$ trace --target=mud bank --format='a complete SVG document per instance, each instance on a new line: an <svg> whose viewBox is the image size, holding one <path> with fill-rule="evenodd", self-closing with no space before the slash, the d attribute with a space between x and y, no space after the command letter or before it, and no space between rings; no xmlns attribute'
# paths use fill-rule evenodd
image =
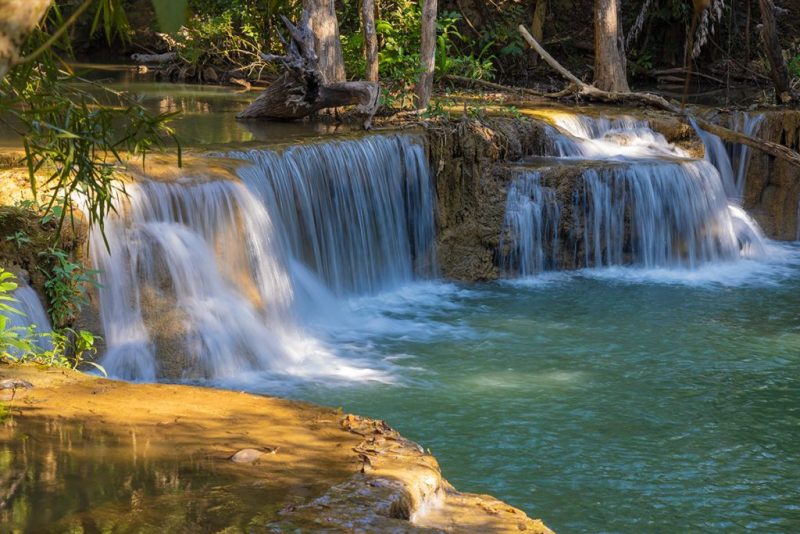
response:
<svg viewBox="0 0 800 534"><path fill-rule="evenodd" d="M39 370L33 367L0 365L0 380L17 379L32 383L31 389L6 390L0 393L11 413L0 428L0 448L7 468L1 482L6 490L0 514L4 521L36 521L34 512L10 514L16 499L27 500L26 489L48 470L36 471L33 458L51 433L58 436L58 446L45 450L50 472L57 473L52 456L68 449L70 462L80 465L87 474L95 462L109 462L105 455L86 447L65 429L80 428L80 436L102 433L102 443L115 443L120 455L137 465L176 464L190 460L210 473L210 488L245 487L245 493L231 497L237 507L256 506L240 523L259 531L294 529L377 532L550 532L540 521L528 518L523 512L488 496L459 493L443 478L435 458L382 422L342 413L315 405L230 391L179 385L125 383L63 370ZM170 519L173 525L189 531L195 518L202 517L211 524L219 524L218 514L230 507L202 499L194 505L207 508L188 515L148 518L145 512L137 514L107 497L96 502L88 499L76 510L66 511L56 524L66 526L92 519L99 528L145 527ZM230 460L236 452L252 448L250 462L238 463ZM136 480L133 471L117 492L124 497ZM15 449L12 445L22 439L26 446ZM264 502L251 502L256 495L264 495ZM190 488L173 484L190 496ZM111 507L116 513L101 513Z"/></svg>

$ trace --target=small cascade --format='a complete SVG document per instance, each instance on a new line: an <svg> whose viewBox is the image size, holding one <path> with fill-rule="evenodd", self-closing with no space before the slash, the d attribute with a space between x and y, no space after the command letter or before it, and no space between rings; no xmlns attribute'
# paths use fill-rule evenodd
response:
<svg viewBox="0 0 800 534"><path fill-rule="evenodd" d="M21 277L17 276L13 281L18 285L11 295L16 301L9 304L24 315L9 313L11 314L4 314L8 319L8 327L27 329L33 327L38 334L44 334L52 332L52 329L48 315L36 291L28 285L26 281ZM49 338L45 337L36 338L36 343L42 350L48 350L52 348L52 343Z"/></svg>
<svg viewBox="0 0 800 534"><path fill-rule="evenodd" d="M502 255L502 270L507 275L529 276L558 266L560 210L555 191L541 185L541 175L537 172L526 172L512 182L507 195L504 228L499 247Z"/></svg>
<svg viewBox="0 0 800 534"><path fill-rule="evenodd" d="M620 166L601 170L589 169L583 175L584 185L583 198L577 199L577 208L582 208L584 259L578 258L577 265L592 267L632 264L646 268L663 267L695 268L704 262L736 259L740 253L735 226L718 176L711 164L701 161L676 164L658 164L650 163Z"/></svg>
<svg viewBox="0 0 800 534"><path fill-rule="evenodd" d="M732 199L743 183L734 173L724 144L715 136L700 132L707 147L705 160L693 160L682 150L670 144L643 121L630 118L608 119L563 114L552 117L555 132L551 140L552 155L568 160L575 160L576 185L569 198L557 196L558 173L551 179L541 172L529 172L514 180L508 191L504 229L501 238L501 268L507 276L524 276L548 269L632 265L644 268L671 268L694 269L707 262L733 261L743 256L756 257L765 254L764 237L758 226Z"/></svg>
<svg viewBox="0 0 800 534"><path fill-rule="evenodd" d="M364 294L396 287L418 276L435 275L435 196L423 145L411 135L393 136L372 136L359 140L290 147L281 152L262 150L228 153L228 157L242 159L254 163L238 170L242 180L263 202L292 257L312 270L337 294L349 293Z"/></svg>
<svg viewBox="0 0 800 534"><path fill-rule="evenodd" d="M375 292L412 279L417 274L435 273L434 242L434 196L423 147L410 136L372 137L360 140L288 148L280 153L266 150L227 154L253 163L240 167L240 180L185 177L169 183L143 179L128 186L123 210L105 220L108 250L99 232L92 232L93 263L100 272L100 308L107 351L102 362L109 374L126 379L153 380L160 378L223 378L261 371L287 375L380 378L380 373L359 368L341 360L328 349L322 332L311 333L311 323L318 316L328 325L344 319L333 294Z"/></svg>
<svg viewBox="0 0 800 534"><path fill-rule="evenodd" d="M550 155L563 158L573 158L607 160L618 160L627 158L686 157L683 152L667 142L663 135L652 130L646 121L629 117L607 118L596 118L580 115L558 114L551 119L556 127L551 136Z"/></svg>
<svg viewBox="0 0 800 534"><path fill-rule="evenodd" d="M750 160L751 148L743 144L732 144L727 147L729 155L735 173L736 199L742 199L744 195L744 190L746 183L746 178ZM763 124L765 117L764 113L734 112L732 119L732 125L735 130L751 137L757 137Z"/></svg>

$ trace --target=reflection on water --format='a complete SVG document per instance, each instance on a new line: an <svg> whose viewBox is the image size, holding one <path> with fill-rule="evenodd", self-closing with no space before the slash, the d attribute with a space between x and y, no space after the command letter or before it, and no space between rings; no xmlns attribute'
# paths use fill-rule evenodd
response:
<svg viewBox="0 0 800 534"><path fill-rule="evenodd" d="M128 67L117 70L92 66L90 71L79 73L97 84L80 83L76 85L108 104L116 104L114 97L103 91L102 87L125 93L136 100L152 113L178 113L171 124L175 129L182 145L188 147L209 147L234 143L259 142L296 142L329 134L339 134L351 131L348 126L298 122L249 121L237 121L234 116L260 94L259 90L246 91L236 87L189 84L178 84L152 81L152 75L137 74L136 70ZM0 147L22 148L21 138L10 128L5 128L0 131Z"/></svg>
<svg viewBox="0 0 800 534"><path fill-rule="evenodd" d="M154 438L153 431L132 428L126 433L111 432L98 423L92 425L26 417L16 419L17 426L0 426L0 532L213 532L226 528L259 532L286 501L288 494L285 488L269 488L253 466L243 466L205 454L185 454Z"/></svg>

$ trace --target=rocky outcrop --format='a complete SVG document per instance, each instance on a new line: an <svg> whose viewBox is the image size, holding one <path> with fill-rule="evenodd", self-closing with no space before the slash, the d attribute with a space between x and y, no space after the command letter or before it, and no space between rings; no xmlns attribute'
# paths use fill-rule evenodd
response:
<svg viewBox="0 0 800 534"><path fill-rule="evenodd" d="M768 237L780 240L794 240L798 238L800 199L800 170L785 161L754 151L751 156L747 176L743 206L758 222ZM800 110L764 111L765 118L758 135L764 139L782 144L796 151L800 150Z"/></svg>
<svg viewBox="0 0 800 534"><path fill-rule="evenodd" d="M427 129L432 173L435 177L438 199L438 261L444 278L471 281L496 279L498 275L496 256L505 212L506 186L510 178L505 162L518 160L522 157L541 154L546 140L546 126L543 122L497 117L481 121L465 119L455 122L448 121L429 125Z"/></svg>

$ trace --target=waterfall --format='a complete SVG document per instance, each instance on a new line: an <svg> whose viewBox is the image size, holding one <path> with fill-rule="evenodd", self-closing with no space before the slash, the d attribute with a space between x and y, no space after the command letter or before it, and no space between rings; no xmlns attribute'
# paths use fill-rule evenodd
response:
<svg viewBox="0 0 800 534"><path fill-rule="evenodd" d="M751 149L745 145L739 144L725 144L718 136L700 129L693 121L693 125L705 148L705 159L715 166L719 172L727 195L732 200L740 205L743 198L747 171L750 158ZM764 120L764 115L738 112L733 115L731 120L733 129L751 137L756 136Z"/></svg>
<svg viewBox="0 0 800 534"><path fill-rule="evenodd" d="M682 150L668 143L662 135L653 131L645 121L625 117L613 119L557 114L552 117L553 133L550 145L552 155L566 160L593 160L603 164L574 167L579 178L570 198L558 197L557 184L547 177L546 170L525 173L512 182L507 193L505 222L501 239L501 267L506 276L529 275L546 269L633 265L644 268L675 268L694 269L707 262L733 261L743 256L764 255L764 237L757 224L731 199L744 181L736 177L724 146L717 137L699 131L707 147L705 160L693 160Z"/></svg>
<svg viewBox="0 0 800 534"><path fill-rule="evenodd" d="M158 378L224 378L250 371L263 371L286 375L380 377L339 359L327 347L323 333L311 327L309 314L328 314L332 321L342 318L332 293L377 291L434 271L434 200L424 150L411 136L375 137L360 140L288 148L281 152L266 150L227 154L249 162L240 169L241 181L186 176L170 183L143 179L127 187L128 196L117 214L106 218L107 249L99 232L91 232L92 261L100 271L100 309L107 349L102 363L110 374L127 379L154 380Z"/></svg>
<svg viewBox="0 0 800 534"><path fill-rule="evenodd" d="M6 314L2 312L8 319L7 327L26 329L34 327L37 334L51 333L52 329L49 318L36 291L28 285L20 275L13 280L17 285L11 296L17 301L8 304L24 315L10 313ZM41 349L46 350L52 349L52 341L47 337L38 337L34 343ZM11 348L10 352L15 354L15 349Z"/></svg>
<svg viewBox="0 0 800 534"><path fill-rule="evenodd" d="M600 170L590 169L583 174L584 185L583 198L576 199L577 207L582 208L584 256L581 264L588 267L619 265L629 263L646 268L665 267L695 268L704 262L736 259L740 253L736 230L728 205L727 198L713 167L705 161L674 164L644 163Z"/></svg>
<svg viewBox="0 0 800 534"><path fill-rule="evenodd" d="M230 153L226 155L253 163L238 170L242 180L264 203L292 256L316 273L336 293L372 293L408 282L416 275L422 276L435 274L434 242L435 238L435 196L423 145L411 135L373 136L358 140L290 147L281 152L262 150Z"/></svg>
<svg viewBox="0 0 800 534"><path fill-rule="evenodd" d="M736 198L741 200L744 195L744 191L751 152L751 148L743 144L734 143L728 145L728 151L732 165L735 169ZM761 113L734 112L732 119L734 129L750 137L756 137L758 134L764 121L765 115Z"/></svg>
<svg viewBox="0 0 800 534"><path fill-rule="evenodd" d="M504 228L499 247L502 255L502 268L505 275L515 274L521 276L529 276L558 266L560 211L555 191L541 185L541 175L536 172L526 172L512 183L507 194Z"/></svg>

